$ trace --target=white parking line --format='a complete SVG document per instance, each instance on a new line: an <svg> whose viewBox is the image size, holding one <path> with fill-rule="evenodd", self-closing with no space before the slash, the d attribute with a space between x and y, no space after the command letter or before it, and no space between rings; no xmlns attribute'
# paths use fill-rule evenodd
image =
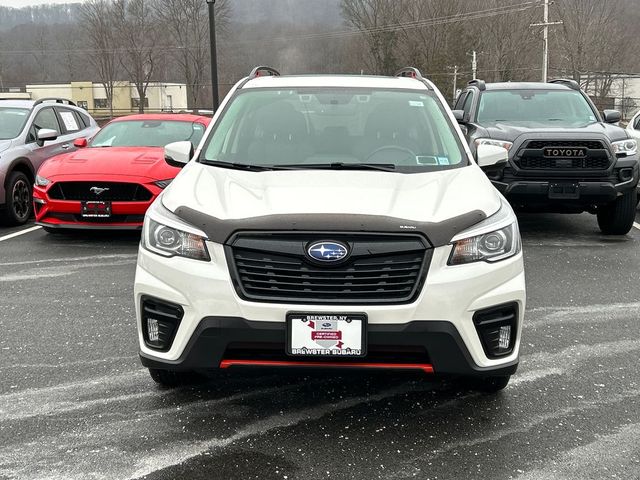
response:
<svg viewBox="0 0 640 480"><path fill-rule="evenodd" d="M634 222L633 226L637 229L640 230L640 223Z"/></svg>
<svg viewBox="0 0 640 480"><path fill-rule="evenodd" d="M6 236L0 237L0 242L8 240L28 233L41 229L43 227L37 226L7 235Z"/></svg>

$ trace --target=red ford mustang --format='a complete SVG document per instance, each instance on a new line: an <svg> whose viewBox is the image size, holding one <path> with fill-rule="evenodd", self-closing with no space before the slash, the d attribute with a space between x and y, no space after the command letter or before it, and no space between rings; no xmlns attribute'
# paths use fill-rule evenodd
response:
<svg viewBox="0 0 640 480"><path fill-rule="evenodd" d="M75 145L83 148L71 153L59 155L48 160L39 168L33 193L36 222L47 230L74 228L105 229L141 229L145 212L154 200L179 172L179 168L169 166L164 159L163 145L178 141L190 141L197 147L211 119L202 116L181 114L144 114L124 117L112 121L100 130L88 144L85 139L76 140Z"/></svg>

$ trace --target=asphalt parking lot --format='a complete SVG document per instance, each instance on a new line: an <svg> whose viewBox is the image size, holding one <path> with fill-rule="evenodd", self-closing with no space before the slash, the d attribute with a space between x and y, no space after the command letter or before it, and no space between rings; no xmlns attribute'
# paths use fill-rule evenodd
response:
<svg viewBox="0 0 640 480"><path fill-rule="evenodd" d="M382 479L567 479L640 478L640 211L637 228L624 238L600 236L593 216L520 216L527 270L528 304L519 371L505 391L496 396L459 392L447 383L433 382L414 374L262 372L238 374L223 382L172 390L159 389L138 362L132 293L138 237L134 234L49 235L38 229L0 229L0 479L295 479L299 478Z"/></svg>

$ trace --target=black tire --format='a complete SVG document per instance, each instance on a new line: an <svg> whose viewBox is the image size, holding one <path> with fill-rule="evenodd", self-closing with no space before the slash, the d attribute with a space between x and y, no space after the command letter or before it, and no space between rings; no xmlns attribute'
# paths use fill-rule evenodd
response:
<svg viewBox="0 0 640 480"><path fill-rule="evenodd" d="M149 372L152 379L159 385L168 388L173 388L192 383L194 384L195 374L190 372L181 372L149 368Z"/></svg>
<svg viewBox="0 0 640 480"><path fill-rule="evenodd" d="M23 225L28 221L32 214L33 210L32 187L32 183L24 173L20 172L11 172L8 177L5 202L5 209L3 210L1 219L3 224L10 225Z"/></svg>
<svg viewBox="0 0 640 480"><path fill-rule="evenodd" d="M607 235L626 235L631 229L635 220L637 200L637 193L634 189L619 197L610 204L603 207L598 208L597 216L598 224L602 232Z"/></svg>

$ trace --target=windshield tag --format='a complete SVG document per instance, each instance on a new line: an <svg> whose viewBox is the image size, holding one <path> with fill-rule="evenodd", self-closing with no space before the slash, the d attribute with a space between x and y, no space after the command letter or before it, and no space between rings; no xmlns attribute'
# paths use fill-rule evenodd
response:
<svg viewBox="0 0 640 480"><path fill-rule="evenodd" d="M420 101L409 101L409 105L415 107L424 107L424 102Z"/></svg>

